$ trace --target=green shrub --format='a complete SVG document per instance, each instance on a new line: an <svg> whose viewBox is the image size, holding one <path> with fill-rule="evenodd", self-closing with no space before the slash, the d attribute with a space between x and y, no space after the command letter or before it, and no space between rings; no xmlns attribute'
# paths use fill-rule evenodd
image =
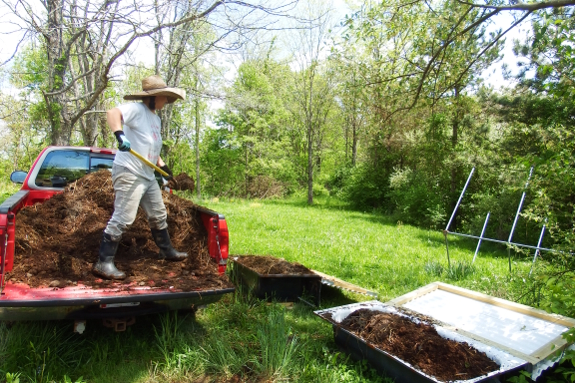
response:
<svg viewBox="0 0 575 383"><path fill-rule="evenodd" d="M374 208L388 210L388 206L389 200L387 196L389 189L388 173L384 171L377 171L368 164L362 164L350 170L348 175L346 171L342 171L346 177L341 179L343 186L336 195L348 202L354 207L363 210L372 211Z"/></svg>
<svg viewBox="0 0 575 383"><path fill-rule="evenodd" d="M394 207L394 212L398 219L405 223L409 223L427 227L437 228L443 225L446 220L447 214L444 200L438 177L434 177L422 172L413 171L407 167L403 169L395 169L390 178L390 182L391 190L389 195Z"/></svg>

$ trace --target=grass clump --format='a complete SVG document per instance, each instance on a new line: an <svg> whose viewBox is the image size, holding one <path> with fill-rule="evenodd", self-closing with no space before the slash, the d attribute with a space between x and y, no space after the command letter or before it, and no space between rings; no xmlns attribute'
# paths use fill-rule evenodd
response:
<svg viewBox="0 0 575 383"><path fill-rule="evenodd" d="M440 262L436 261L432 261L428 262L424 265L424 269L427 274L437 277L441 277L441 276L445 271L445 267Z"/></svg>
<svg viewBox="0 0 575 383"><path fill-rule="evenodd" d="M259 324L257 330L257 340L260 346L260 356L254 362L255 370L262 376L277 379L283 379L289 375L290 366L294 365L295 356L298 346L297 337L286 324L284 312L279 310L271 310L268 315L267 320Z"/></svg>
<svg viewBox="0 0 575 383"><path fill-rule="evenodd" d="M455 262L447 268L446 272L447 278L458 281L464 279L469 276L474 274L476 270L474 265L470 262L465 260Z"/></svg>
<svg viewBox="0 0 575 383"><path fill-rule="evenodd" d="M437 261L432 261L428 262L424 265L424 269L427 274L435 277L439 278L445 275L446 278L457 281L462 280L472 275L476 272L475 266L471 262L464 260L460 260L462 261L457 261L446 267L441 263Z"/></svg>

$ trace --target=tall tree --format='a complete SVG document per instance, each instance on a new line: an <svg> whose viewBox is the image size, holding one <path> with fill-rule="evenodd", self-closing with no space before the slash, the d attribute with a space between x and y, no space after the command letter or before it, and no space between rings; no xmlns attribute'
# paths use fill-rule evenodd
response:
<svg viewBox="0 0 575 383"><path fill-rule="evenodd" d="M180 7L181 3L168 1L178 11L170 21L157 23L155 4L100 0L80 3L73 0L48 0L37 4L24 0L4 0L4 4L13 23L42 43L46 58L46 78L39 89L44 100L51 127L51 144L69 144L74 127L85 114L96 107L100 97L109 84L117 60L125 54L136 40L153 35L162 30L173 28L213 17L217 19L219 33L217 39L231 31L245 27L245 21L249 20L252 28L264 27L265 23L253 21L252 14L284 16L292 4L273 5L268 2L241 2L233 0L216 0L209 2L198 0ZM85 123L84 140L92 141L94 123L88 119Z"/></svg>
<svg viewBox="0 0 575 383"><path fill-rule="evenodd" d="M298 69L295 75L294 87L291 91L298 109L294 111L301 116L301 121L304 127L307 153L307 204L313 204L314 170L317 164L316 159L317 155L314 150L322 140L323 129L333 106L333 98L332 91L335 85L328 76L321 77L322 67L321 56L326 46L330 24L329 12L317 3L310 1L306 4L307 18L312 20L305 29L299 29L299 40L294 50Z"/></svg>
<svg viewBox="0 0 575 383"><path fill-rule="evenodd" d="M285 94L284 90L290 79L290 71L287 65L276 62L266 54L262 57L243 62L239 67L237 77L233 85L227 92L225 109L219 114L218 119L220 125L228 128L235 139L235 143L242 150L243 188L241 194L245 196L259 197L277 193L270 193L271 189L279 189L277 183L281 182L287 188L292 182L292 156L289 152L288 129L288 113L284 105Z"/></svg>

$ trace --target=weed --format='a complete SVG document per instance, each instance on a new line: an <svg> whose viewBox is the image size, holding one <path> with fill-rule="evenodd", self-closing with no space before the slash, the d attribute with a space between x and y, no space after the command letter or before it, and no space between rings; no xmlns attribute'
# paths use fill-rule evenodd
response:
<svg viewBox="0 0 575 383"><path fill-rule="evenodd" d="M458 261L451 265L447 270L447 278L455 280L460 280L465 278L475 273L475 266L468 261Z"/></svg>
<svg viewBox="0 0 575 383"><path fill-rule="evenodd" d="M179 330L182 324L182 319L178 317L177 311L173 312L168 312L160 316L160 332L155 325L154 328L154 332L158 347L165 358L175 349L180 341Z"/></svg>
<svg viewBox="0 0 575 383"><path fill-rule="evenodd" d="M432 261L430 262L429 262L424 265L424 269L426 273L436 277L440 277L444 272L445 268L440 262L436 261Z"/></svg>
<svg viewBox="0 0 575 383"><path fill-rule="evenodd" d="M6 383L20 383L20 378L19 380L20 374L21 373L10 374L12 373L6 373Z"/></svg>
<svg viewBox="0 0 575 383"><path fill-rule="evenodd" d="M289 367L293 364L298 346L297 337L292 333L291 329L286 323L284 310L272 309L268 315L267 320L259 324L257 330L257 339L260 346L260 357L254 361L256 370L259 374L267 377L279 379L285 378L289 373Z"/></svg>
<svg viewBox="0 0 575 383"><path fill-rule="evenodd" d="M8 357L8 348L10 333L7 326L4 322L0 322L0 366L3 366L7 357ZM0 371L1 373L1 368Z"/></svg>
<svg viewBox="0 0 575 383"><path fill-rule="evenodd" d="M224 378L229 379L233 376L241 372L248 359L245 349L234 347L229 340L228 336L224 338L218 335L211 337L210 341L206 346L201 348L204 352L204 361L207 372L219 375L223 375Z"/></svg>

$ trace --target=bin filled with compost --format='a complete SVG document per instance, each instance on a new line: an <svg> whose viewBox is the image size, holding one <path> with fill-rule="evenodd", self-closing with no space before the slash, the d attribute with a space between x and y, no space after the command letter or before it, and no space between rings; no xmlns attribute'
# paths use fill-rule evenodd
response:
<svg viewBox="0 0 575 383"><path fill-rule="evenodd" d="M306 267L298 263L290 262L283 259L268 255L242 255L232 257L231 270L231 278L237 286L241 286L252 295L260 299L284 301L297 301L301 299L310 299L318 306L320 301L321 277Z"/></svg>

